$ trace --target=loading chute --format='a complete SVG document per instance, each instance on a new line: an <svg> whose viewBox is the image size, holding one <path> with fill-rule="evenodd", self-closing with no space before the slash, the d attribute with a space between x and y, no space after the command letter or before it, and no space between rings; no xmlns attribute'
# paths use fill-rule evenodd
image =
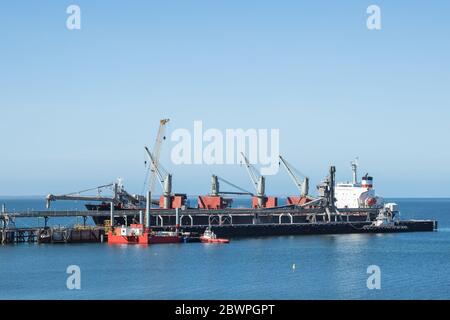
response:
<svg viewBox="0 0 450 320"><path fill-rule="evenodd" d="M65 201L93 201L113 203L131 207L134 206L138 206L143 200L143 196L129 194L124 188L121 179L118 179L117 182L111 183L93 188L83 190L67 194L59 195L50 194L46 196L46 206L48 210L51 206L51 202L60 200ZM113 195L107 196L103 195L105 190L110 190ZM93 191L97 191L97 195L84 195L88 193Z"/></svg>

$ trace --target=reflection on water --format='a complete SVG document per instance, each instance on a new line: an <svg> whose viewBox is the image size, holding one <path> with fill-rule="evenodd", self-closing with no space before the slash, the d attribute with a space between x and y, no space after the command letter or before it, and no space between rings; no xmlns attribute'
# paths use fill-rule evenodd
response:
<svg viewBox="0 0 450 320"><path fill-rule="evenodd" d="M448 272L450 265L450 201L414 200L399 200L404 219L412 209L417 218L438 218L440 228L438 232L369 235L363 234L273 237L241 239L233 239L229 245L207 245L199 243L143 246L110 245L104 244L40 245L30 244L0 246L0 298L99 299L115 298L120 299L412 299L450 299L450 276ZM66 267L73 264L81 266L81 290L67 290L65 285L67 277ZM368 290L366 286L368 265L376 265L381 268L382 290Z"/></svg>

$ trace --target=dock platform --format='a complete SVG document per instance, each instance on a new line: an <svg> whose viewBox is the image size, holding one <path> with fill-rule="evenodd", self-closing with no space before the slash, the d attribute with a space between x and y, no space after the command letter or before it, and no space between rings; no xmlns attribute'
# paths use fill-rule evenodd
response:
<svg viewBox="0 0 450 320"><path fill-rule="evenodd" d="M190 208L182 210L166 209L152 209L149 217L150 227L154 230L174 230L177 224L183 232L203 233L208 226L220 237L244 237L290 235L337 234L364 233L387 233L429 231L437 231L437 220L412 220L398 221L390 225L377 227L372 224L379 211L374 209L348 209L344 212L334 211L326 211L322 208L277 207L270 209L239 209L235 208L212 210ZM105 242L112 214L114 218L114 226L143 221L143 210L81 211L58 211L46 210L42 211L8 212L4 211L0 214L0 243L21 243L25 242L56 243ZM83 224L73 227L48 227L48 220L57 217L83 217ZM16 227L15 221L24 218L43 218L45 222L43 227L32 227L22 228ZM95 222L95 226L88 226L86 222L89 217Z"/></svg>
<svg viewBox="0 0 450 320"><path fill-rule="evenodd" d="M277 236L296 235L340 234L383 233L418 232L428 232L437 230L437 221L433 220L408 220L406 221L401 221L395 226L375 227L371 225L371 222L360 221L352 222L328 222L306 223L254 224L214 225L210 228L220 237L228 237L232 238L243 237ZM0 229L0 244L23 243L95 243L106 242L107 236L106 228L101 227L83 228L24 228ZM181 231L202 234L209 225L197 225L195 226L185 226L181 227ZM161 230L172 230L176 227L174 226L155 226L151 228L156 231Z"/></svg>
<svg viewBox="0 0 450 320"><path fill-rule="evenodd" d="M92 228L78 228L68 227L46 228L31 228L16 228L0 229L0 244L36 243L92 243L105 241L105 229L96 227Z"/></svg>

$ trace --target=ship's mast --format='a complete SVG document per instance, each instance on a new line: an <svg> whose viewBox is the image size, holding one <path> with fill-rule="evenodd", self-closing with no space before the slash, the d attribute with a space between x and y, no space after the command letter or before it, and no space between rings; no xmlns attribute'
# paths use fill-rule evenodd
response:
<svg viewBox="0 0 450 320"><path fill-rule="evenodd" d="M353 184L357 184L358 183L357 176L358 159L359 158L355 158L351 163L352 171L352 182Z"/></svg>

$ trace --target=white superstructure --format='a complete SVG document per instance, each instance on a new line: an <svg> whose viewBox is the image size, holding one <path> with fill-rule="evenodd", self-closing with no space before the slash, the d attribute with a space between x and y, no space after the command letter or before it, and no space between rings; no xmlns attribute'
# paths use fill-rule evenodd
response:
<svg viewBox="0 0 450 320"><path fill-rule="evenodd" d="M353 160L352 164L353 182L337 183L335 187L335 193L336 205L338 209L349 208L375 208L383 206L383 199L377 196L373 187L373 178L367 174L363 176L361 182L358 182L357 171L357 162Z"/></svg>

